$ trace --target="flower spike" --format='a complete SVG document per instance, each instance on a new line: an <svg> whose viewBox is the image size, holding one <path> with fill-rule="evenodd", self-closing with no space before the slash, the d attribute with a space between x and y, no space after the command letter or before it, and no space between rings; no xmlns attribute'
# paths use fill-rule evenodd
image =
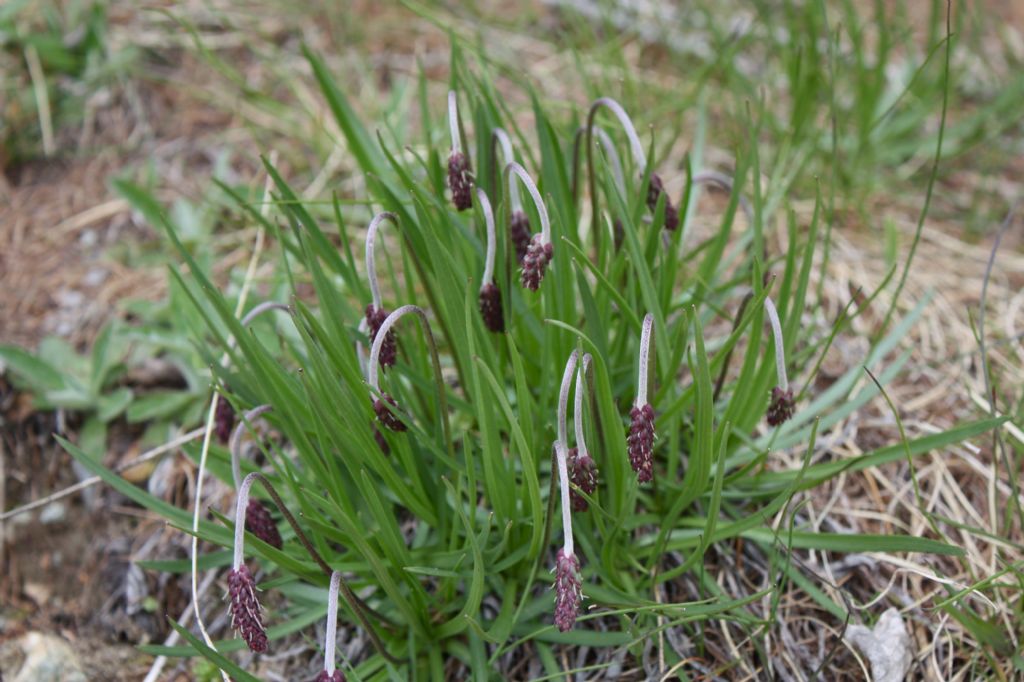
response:
<svg viewBox="0 0 1024 682"><path fill-rule="evenodd" d="M648 313L643 320L639 359L638 394L630 414L631 422L627 438L628 450L631 465L640 483L646 483L653 479L653 443L655 435L654 424L654 411L648 400L649 361L654 319L652 314Z"/></svg>
<svg viewBox="0 0 1024 682"><path fill-rule="evenodd" d="M511 162L505 166L504 175L511 184L513 173L520 179L530 195L537 209L541 222L541 232L532 237L522 261L522 286L534 291L538 289L553 255L553 247L551 243L550 222L546 207L538 190L532 179L521 165L515 162Z"/></svg>
<svg viewBox="0 0 1024 682"><path fill-rule="evenodd" d="M587 125L587 161L589 169L593 220L596 222L598 214L597 204L596 180L594 175L593 152L593 133L597 111L602 107L607 109L615 115L626 134L630 144L630 149L639 173L644 173L647 166L647 158L632 121L621 105L613 98L603 97L593 101L588 114ZM678 228L678 213L664 188L664 183L657 173L652 172L650 177L646 202L650 210L655 211L660 194L665 193L665 228L672 231Z"/></svg>
<svg viewBox="0 0 1024 682"><path fill-rule="evenodd" d="M264 542L278 549L282 548L283 542L277 527L264 503L258 499L250 498L247 505L245 517L245 529ZM232 473L236 490L240 490L242 485L241 464L241 436L246 425L272 409L272 405L266 404L252 409L245 413L244 418L234 429L230 437L229 445Z"/></svg>
<svg viewBox="0 0 1024 682"><path fill-rule="evenodd" d="M770 297L766 297L764 304L768 315L774 338L777 377L780 384L772 389L772 395L766 418L770 426L778 426L791 418L795 409L795 402L792 390L788 383L783 336L781 326L776 308Z"/></svg>
<svg viewBox="0 0 1024 682"><path fill-rule="evenodd" d="M438 393L438 403L442 416L442 424L449 454L454 457L454 450L448 414L445 387L435 340L425 311L416 305L404 305L392 312L382 323L379 335L374 341L370 354L368 374L367 380L371 390L371 398L376 415L383 425L395 431L405 431L405 425L396 415L397 403L394 398L380 390L379 381L379 365L378 360L385 336L404 315L412 313L418 318L429 348L434 372L434 378Z"/></svg>
<svg viewBox="0 0 1024 682"><path fill-rule="evenodd" d="M317 677L315 682L345 682L345 676L341 671L336 669L335 658L337 623L338 598L341 581L341 574L337 571L332 571L331 576L328 597L328 603L324 651L324 668Z"/></svg>
<svg viewBox="0 0 1024 682"><path fill-rule="evenodd" d="M375 340L384 321L388 315L388 311L383 308L376 269L375 260L375 247L377 233L382 222L387 220L398 227L397 216L390 212L382 212L373 217L368 227L365 248L365 260L367 276L371 291L372 301L365 309L365 320L371 343ZM385 334L383 347L379 359L381 366L388 367L394 365L397 357L396 341L392 332Z"/></svg>
<svg viewBox="0 0 1024 682"><path fill-rule="evenodd" d="M486 227L487 241L485 260L485 267L479 292L479 304L482 317L486 326L491 332L500 333L505 331L502 306L501 293L494 279L494 265L496 249L495 223L490 201L484 191L478 187L476 191L479 204L482 210Z"/></svg>
<svg viewBox="0 0 1024 682"><path fill-rule="evenodd" d="M583 403L585 378L590 370L592 359L591 354L584 354L577 372L574 400L574 424L576 444L568 453L569 480L573 487L570 490L571 505L574 512L584 512L588 510L588 501L576 489L592 496L596 490L598 471L585 443L583 423Z"/></svg>
<svg viewBox="0 0 1024 682"><path fill-rule="evenodd" d="M448 116L451 139L451 150L448 162L448 176L449 186L451 190L453 203L458 211L462 211L472 207L472 188L473 184L470 165L468 158L462 151L461 136L461 123L458 112L457 96L454 90L448 92Z"/></svg>
<svg viewBox="0 0 1024 682"><path fill-rule="evenodd" d="M238 491L236 505L233 564L228 576L230 607L233 626L242 636L251 651L261 654L268 649L268 641L262 619L262 609L257 598L254 578L243 562L244 550L244 535L250 490L253 483L261 474L251 473L244 479Z"/></svg>
<svg viewBox="0 0 1024 682"><path fill-rule="evenodd" d="M558 410L558 435L555 446L560 488L564 543L563 548L556 554L555 577L555 600L554 621L559 630L563 632L572 629L579 612L582 596L581 588L580 563L574 552L568 466L567 427L567 419L568 395L576 368L579 353L575 349L570 356L564 371L560 390Z"/></svg>
<svg viewBox="0 0 1024 682"><path fill-rule="evenodd" d="M508 182L508 201L511 211L509 219L509 238L513 245L516 253L517 262L521 264L527 252L531 238L529 218L523 209L519 186L511 177ZM494 129L492 133L492 150L495 142L499 143L502 149L504 166L515 161L510 140L505 130L499 127ZM500 167L495 163L494 168Z"/></svg>

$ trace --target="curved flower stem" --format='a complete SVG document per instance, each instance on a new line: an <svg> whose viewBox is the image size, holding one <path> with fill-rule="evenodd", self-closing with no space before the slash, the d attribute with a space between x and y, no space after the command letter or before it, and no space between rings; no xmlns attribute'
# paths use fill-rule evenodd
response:
<svg viewBox="0 0 1024 682"><path fill-rule="evenodd" d="M295 533L297 538L309 555L325 574L333 578L334 572L311 543L269 480L260 472L254 472L247 475L237 493L234 538L234 550L232 567L236 570L241 566L244 554L245 511L247 507L250 490L255 481L260 483ZM379 653L393 663L400 663L399 659L390 654L366 617L368 613L385 622L392 622L375 610L354 594L343 579L339 577L339 584L342 594Z"/></svg>
<svg viewBox="0 0 1024 682"><path fill-rule="evenodd" d="M241 468L240 461L241 456L240 451L240 443L243 430L254 420L274 408L269 404L265 404L256 407L248 411L243 415L243 419L237 424L233 430L229 440L229 450L231 458L231 466L233 479L236 489L240 489L242 484Z"/></svg>
<svg viewBox="0 0 1024 682"><path fill-rule="evenodd" d="M285 312L290 315L292 311L291 307L285 304L272 301L267 301L257 305L251 310L245 316L241 318L240 323L243 326L247 326L257 317L265 312L273 310L277 310Z"/></svg>
<svg viewBox="0 0 1024 682"><path fill-rule="evenodd" d="M734 188L733 178L726 174L717 171L709 170L703 170L694 174L691 181L693 186L709 185L721 188L731 194ZM741 193L739 197L740 205L749 223L753 223L753 210L747 198Z"/></svg>
<svg viewBox="0 0 1024 682"><path fill-rule="evenodd" d="M591 219L596 248L600 254L600 236L598 202L593 155L593 138L596 114L599 109L605 108L612 112L619 121L628 138L632 155L641 175L647 167L647 158L633 124L629 116L618 102L611 98L603 97L597 99L591 104L588 114L586 126L586 140L587 162L591 200Z"/></svg>
<svg viewBox="0 0 1024 682"><path fill-rule="evenodd" d="M476 191L477 197L483 213L486 230L487 242L485 260L485 267L480 287L481 289L488 285L493 279L496 248L495 223L491 204L485 192L477 186Z"/></svg>
<svg viewBox="0 0 1024 682"><path fill-rule="evenodd" d="M373 217L368 227L365 248L365 260L367 276L370 286L372 298L372 303L375 309L380 309L382 305L375 263L375 247L376 235L380 225L384 220L388 220L398 228L398 217L393 213L385 211L377 214Z"/></svg>
<svg viewBox="0 0 1024 682"><path fill-rule="evenodd" d="M331 575L328 598L327 620L324 647L325 663L324 670L332 677L336 669L335 662L336 634L337 626L338 594L342 579L341 572L334 571Z"/></svg>
<svg viewBox="0 0 1024 682"><path fill-rule="evenodd" d="M625 178L622 163L614 144L609 135L600 126L594 125L593 131L602 147L606 156L611 164L612 170L616 183L620 186L624 186ZM578 198L579 149L581 140L587 132L587 127L581 126L575 132L573 146L572 182L571 186L574 203Z"/></svg>
<svg viewBox="0 0 1024 682"><path fill-rule="evenodd" d="M653 329L654 319L653 314L649 313L643 319L638 366L638 391L635 406L641 408L648 403L648 386L650 371L649 363L653 341Z"/></svg>
<svg viewBox="0 0 1024 682"><path fill-rule="evenodd" d="M368 382L373 392L375 400L380 393L379 382L379 356L384 339L391 328L406 314L414 313L420 321L421 327L426 337L432 360L444 433L449 454L454 460L454 450L448 413L447 401L444 382L436 344L426 313L422 308L412 304L399 307L386 318L380 328L371 348L368 373Z"/></svg>
<svg viewBox="0 0 1024 682"><path fill-rule="evenodd" d="M458 112L457 94L454 90L448 91L448 119L451 141L451 151L457 153L461 153L462 149L460 133L460 122Z"/></svg>
<svg viewBox="0 0 1024 682"><path fill-rule="evenodd" d="M776 308L771 298L766 296L764 304L769 318L774 338L776 365L779 387L783 392L788 391L789 387L787 375L783 335L780 322Z"/></svg>
<svg viewBox="0 0 1024 682"><path fill-rule="evenodd" d="M576 444L580 458L590 455L585 441L583 423L584 425L583 412L584 383L591 368L592 356L588 353L583 355L576 378L576 384L574 398L574 425Z"/></svg>
<svg viewBox="0 0 1024 682"><path fill-rule="evenodd" d="M550 222L547 210L539 191L532 179L523 167L518 163L513 161L505 165L504 176L507 182L511 185L512 175L518 176L532 198L541 220L541 226L542 244L551 244Z"/></svg>
<svg viewBox="0 0 1024 682"><path fill-rule="evenodd" d="M559 396L558 413L558 438L556 442L556 450L561 498L562 515L564 542L564 551L567 556L572 556L574 549L572 530L571 507L567 460L568 453L567 432L568 395L576 369L579 351L574 349L568 360L563 374Z"/></svg>
<svg viewBox="0 0 1024 682"><path fill-rule="evenodd" d="M513 150L509 136L503 128L497 127L492 132L492 155L495 159L493 166L496 172L499 167L503 167L496 163L495 143L501 144L504 166L515 161ZM514 183L509 183L509 198L510 206L513 211L522 209L522 204L520 192L518 185Z"/></svg>

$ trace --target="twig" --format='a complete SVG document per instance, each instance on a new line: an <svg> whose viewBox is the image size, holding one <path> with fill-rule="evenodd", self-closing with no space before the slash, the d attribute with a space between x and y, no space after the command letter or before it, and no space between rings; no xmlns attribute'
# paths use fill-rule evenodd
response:
<svg viewBox="0 0 1024 682"><path fill-rule="evenodd" d="M48 157L53 156L56 150L55 146L51 112L45 77L37 51L34 45L30 44L25 48L25 57L32 83L33 89L41 131L44 154Z"/></svg>
<svg viewBox="0 0 1024 682"><path fill-rule="evenodd" d="M45 497L9 511L0 514L0 523L26 512L36 509L90 487L103 481L100 476L92 476ZM205 427L199 427L180 436L164 444L152 449L129 461L125 462L113 469L114 473L120 473L175 449L197 438L205 433ZM3 504L3 492L0 488L0 508ZM2 479L2 463L0 463L0 479Z"/></svg>

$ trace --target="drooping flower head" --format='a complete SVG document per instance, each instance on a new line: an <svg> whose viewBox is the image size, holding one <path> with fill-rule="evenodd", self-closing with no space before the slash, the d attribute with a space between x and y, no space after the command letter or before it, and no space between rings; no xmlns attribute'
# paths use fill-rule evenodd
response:
<svg viewBox="0 0 1024 682"><path fill-rule="evenodd" d="M771 401L766 416L769 425L774 426L780 425L792 417L795 410L795 403L794 396L787 377L783 335L776 307L770 297L766 297L764 303L774 338L776 368L779 385L772 389Z"/></svg>
<svg viewBox="0 0 1024 682"><path fill-rule="evenodd" d="M602 108L609 110L619 122L627 136L634 161L639 173L643 174L647 166L647 157L631 119L624 109L616 100L606 97L600 97L591 104L587 121L587 149L593 219L597 221L597 202L596 181L594 175L593 152L593 136L597 111ZM647 206L653 213L661 196L665 194L665 228L673 232L678 226L678 213L670 198L665 190L663 181L657 173L651 172L646 199Z"/></svg>
<svg viewBox="0 0 1024 682"><path fill-rule="evenodd" d="M268 648L268 641L262 620L262 609L256 596L255 582L248 569L243 563L229 570L228 583L232 624L242 637L250 650L256 653L265 653Z"/></svg>
<svg viewBox="0 0 1024 682"><path fill-rule="evenodd" d="M655 415L653 408L648 402L649 361L654 319L652 314L648 314L644 317L640 346L639 363L638 391L636 400L630 414L631 421L627 438L628 452L631 466L636 473L639 483L645 483L653 479L653 443L655 435L654 422Z"/></svg>
<svg viewBox="0 0 1024 682"><path fill-rule="evenodd" d="M259 473L250 473L242 482L237 493L234 538L234 554L232 566L228 576L230 607L233 625L253 652L260 653L267 651L268 642L262 619L262 610L257 599L255 582L247 567L243 564L244 552L244 537L249 498L252 484L259 477Z"/></svg>
<svg viewBox="0 0 1024 682"><path fill-rule="evenodd" d="M528 216L523 209L519 185L510 178L507 187L507 202L511 211L508 224L509 237L516 254L517 263L521 264L531 240L531 230ZM496 151L493 146L498 143L502 150L502 157L503 163L499 166L496 159L496 153L492 154L495 158L494 169L503 168L515 160L509 136L504 129L497 127L492 132L492 151ZM498 187L499 183L495 181L493 186Z"/></svg>
<svg viewBox="0 0 1024 682"><path fill-rule="evenodd" d="M589 506L587 499L579 491L591 496L596 492L598 472L595 462L590 455L585 441L583 420L585 387L586 378L591 369L592 355L584 354L577 373L574 400L574 426L577 446L569 450L567 463L569 472L571 505L574 512L586 512Z"/></svg>
<svg viewBox="0 0 1024 682"><path fill-rule="evenodd" d="M564 544L556 556L555 575L555 611L554 615L556 626L563 632L572 629L578 614L582 597L579 561L575 555L572 525L572 504L570 494L568 464L567 423L568 396L577 363L578 351L574 350L568 360L563 375L559 397L558 414L558 434L555 447L561 497L561 506Z"/></svg>
<svg viewBox="0 0 1024 682"><path fill-rule="evenodd" d="M472 173L468 157L462 152L462 136L461 123L458 112L457 95L453 90L448 92L448 117L451 136L451 150L448 161L448 181L452 194L452 201L457 210L462 211L472 207L472 190L473 184Z"/></svg>
<svg viewBox="0 0 1024 682"><path fill-rule="evenodd" d="M380 224L386 220L397 226L397 216L390 212L381 212L373 217L368 227L365 248L365 260L367 276L371 290L372 302L365 308L365 325L369 333L369 338L372 344L377 337L383 324L389 313L383 306L379 286L375 262L375 248L377 235ZM378 360L382 367L389 367L395 364L397 353L396 341L392 332L386 332Z"/></svg>
<svg viewBox="0 0 1024 682"><path fill-rule="evenodd" d="M215 434L219 443L224 444L227 442L234 427L236 414L231 404L222 394L218 399L215 412L214 423Z"/></svg>
<svg viewBox="0 0 1024 682"><path fill-rule="evenodd" d="M370 388L370 396L377 419L386 427L395 431L405 431L407 426L397 416L398 404L393 397L381 391L379 383L379 356L386 335L401 318L411 313L418 318L430 352L438 394L438 403L441 411L446 440L451 450L451 434L447 411L447 401L437 348L426 312L416 305L404 305L392 312L382 323L380 331L371 348L368 364L367 382Z"/></svg>
<svg viewBox="0 0 1024 682"><path fill-rule="evenodd" d="M504 175L510 185L513 181L512 175L516 175L526 188L535 205L541 221L541 232L532 236L522 260L522 269L521 280L524 287L533 291L538 289L553 255L553 248L551 242L550 222L547 210L539 191L533 181L523 167L514 161L505 166Z"/></svg>
<svg viewBox="0 0 1024 682"><path fill-rule="evenodd" d="M331 575L328 597L328 603L324 650L324 668L318 675L315 682L345 682L345 676L341 671L336 669L335 660L337 621L338 599L341 580L341 574L334 570Z"/></svg>
<svg viewBox="0 0 1024 682"><path fill-rule="evenodd" d="M694 174L692 180L692 185L697 186L708 185L717 187L731 194L734 188L734 183L733 178L726 174L718 171L710 170L703 170ZM749 201L744 195L740 194L739 199L739 204L747 219L748 223L753 223L753 211Z"/></svg>
<svg viewBox="0 0 1024 682"><path fill-rule="evenodd" d="M278 549L282 549L283 543L277 527L269 511L262 501L251 497L248 502L245 517L245 529L264 542ZM236 490L240 490L243 482L241 471L241 439L244 429L255 420L273 408L268 404L256 407L246 412L243 420L239 422L232 432L229 441L229 449L231 457L232 474Z"/></svg>
<svg viewBox="0 0 1024 682"><path fill-rule="evenodd" d="M483 189L477 188L476 191L480 207L483 214L486 228L487 242L484 271L479 292L479 305L482 317L486 327L492 332L501 333L505 331L501 295L494 278L494 266L496 251L495 223L490 201Z"/></svg>

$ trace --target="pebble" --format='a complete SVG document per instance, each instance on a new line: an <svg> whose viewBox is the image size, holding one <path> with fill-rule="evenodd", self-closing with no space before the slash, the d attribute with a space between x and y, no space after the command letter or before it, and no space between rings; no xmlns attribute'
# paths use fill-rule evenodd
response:
<svg viewBox="0 0 1024 682"><path fill-rule="evenodd" d="M11 678L11 682L88 682L76 655L69 644L61 638L53 635L36 632L29 632L18 641L23 651L25 658L20 670Z"/></svg>

